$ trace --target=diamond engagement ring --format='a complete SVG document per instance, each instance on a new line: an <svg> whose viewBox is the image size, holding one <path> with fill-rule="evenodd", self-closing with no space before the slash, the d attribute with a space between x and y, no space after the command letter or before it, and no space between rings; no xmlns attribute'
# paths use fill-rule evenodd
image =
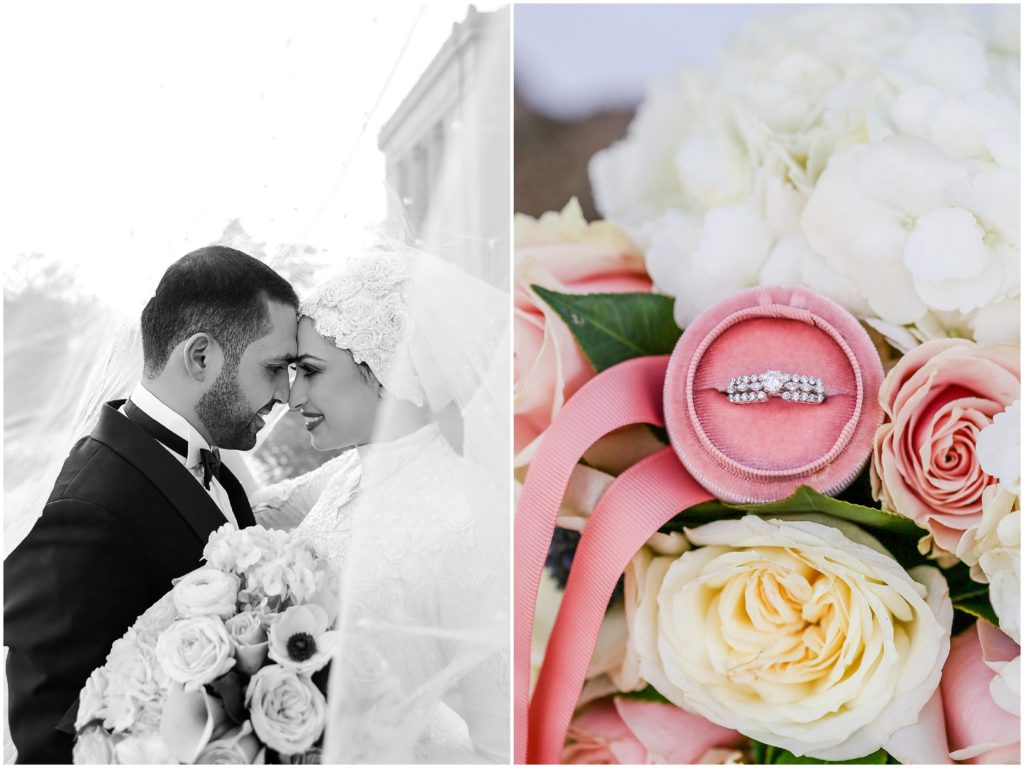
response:
<svg viewBox="0 0 1024 768"><path fill-rule="evenodd" d="M821 378L770 370L766 372L735 377L730 380L726 392L730 402L742 404L763 402L774 397L793 402L814 405L822 403L825 399L825 388Z"/></svg>

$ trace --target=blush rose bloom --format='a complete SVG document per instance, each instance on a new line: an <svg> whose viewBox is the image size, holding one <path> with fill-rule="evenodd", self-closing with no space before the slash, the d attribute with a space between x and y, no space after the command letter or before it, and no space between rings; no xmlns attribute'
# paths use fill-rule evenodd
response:
<svg viewBox="0 0 1024 768"><path fill-rule="evenodd" d="M216 616L226 620L237 612L236 605L240 583L238 576L210 567L202 567L191 572L180 578L174 586L171 592L174 604L180 614L185 617L206 616Z"/></svg>
<svg viewBox="0 0 1024 768"><path fill-rule="evenodd" d="M565 323L530 287L535 284L557 292L578 294L599 293L650 292L651 281L645 269L643 256L620 228L610 222L587 223L575 198L560 213L548 212L538 219L519 214L515 218L515 373L514 396L516 466L529 464L539 440L566 400L595 374Z"/></svg>
<svg viewBox="0 0 1024 768"><path fill-rule="evenodd" d="M225 626L233 646L237 670L251 676L261 667L267 656L268 650L268 637L261 618L258 614L252 611L243 611L225 622Z"/></svg>
<svg viewBox="0 0 1024 768"><path fill-rule="evenodd" d="M305 752L319 739L324 729L326 720L326 702L323 695L307 676L297 674L292 670L276 665L270 665L262 669L253 676L246 691L245 705L249 709L251 721L256 734L263 743L285 756Z"/></svg>
<svg viewBox="0 0 1024 768"><path fill-rule="evenodd" d="M735 746L743 739L737 732L717 726L700 717L668 704L630 699L616 696L593 702L579 712L570 725L561 762L571 764L694 764L712 750Z"/></svg>
<svg viewBox="0 0 1024 768"><path fill-rule="evenodd" d="M197 690L229 671L235 664L232 644L223 622L214 617L201 616L177 621L161 634L156 645L156 654L168 678L184 685L186 691Z"/></svg>
<svg viewBox="0 0 1024 768"><path fill-rule="evenodd" d="M997 673L992 667L997 666L1006 658L1019 655L1019 646L990 625L980 621L953 638L949 657L944 668L941 687L951 758L963 762L1020 764L1019 679L1015 697L1017 713L1012 713L998 703L994 695L999 693Z"/></svg>
<svg viewBox="0 0 1024 768"><path fill-rule="evenodd" d="M1020 396L1020 352L1017 346L983 346L960 338L929 341L908 352L885 377L878 396L887 419L875 434L871 471L873 494L886 508L913 520L930 532L939 548L954 553L963 531L981 520L983 491L996 480L982 469L976 450L977 437L1001 411Z"/></svg>
<svg viewBox="0 0 1024 768"><path fill-rule="evenodd" d="M632 631L641 661L641 675L671 702L722 726L795 753L832 761L865 756L884 746L899 729L913 724L936 689L948 650L952 611L947 585L938 569L922 566L908 574L873 538L854 526L810 514L805 520L763 520L757 516L718 521L687 531L690 542L701 547L676 557L655 557L647 568Z"/></svg>

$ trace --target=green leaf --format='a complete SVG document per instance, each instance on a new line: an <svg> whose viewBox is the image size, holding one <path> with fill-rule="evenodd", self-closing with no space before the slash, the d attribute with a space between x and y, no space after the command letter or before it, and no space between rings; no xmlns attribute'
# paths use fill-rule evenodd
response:
<svg viewBox="0 0 1024 768"><path fill-rule="evenodd" d="M624 698L641 701L668 704L672 704L655 689L649 685L641 690L619 694L617 694Z"/></svg>
<svg viewBox="0 0 1024 768"><path fill-rule="evenodd" d="M751 741L752 755L755 763L768 764L900 764L894 758L882 749L868 755L854 759L842 761L827 761L809 757L799 757L784 749L755 741Z"/></svg>
<svg viewBox="0 0 1024 768"><path fill-rule="evenodd" d="M533 289L566 323L589 362L598 373L628 359L671 353L682 332L673 319L673 301L670 297L647 293L579 294L561 294L533 284Z"/></svg>
<svg viewBox="0 0 1024 768"><path fill-rule="evenodd" d="M943 572L949 587L951 601L955 609L971 616L988 621L996 626L1000 624L991 604L989 594L989 585L976 582L971 579L969 569L964 563L959 563Z"/></svg>
<svg viewBox="0 0 1024 768"><path fill-rule="evenodd" d="M753 514L765 517L796 513L817 512L853 523L872 532L884 532L900 538L912 538L914 542L926 533L909 519L880 509L847 502L824 495L807 486L801 486L790 496L782 500L760 504L734 504L716 500L702 503L688 509L669 522L666 528L672 530L680 530L684 527L692 527L718 519L739 517L745 514Z"/></svg>

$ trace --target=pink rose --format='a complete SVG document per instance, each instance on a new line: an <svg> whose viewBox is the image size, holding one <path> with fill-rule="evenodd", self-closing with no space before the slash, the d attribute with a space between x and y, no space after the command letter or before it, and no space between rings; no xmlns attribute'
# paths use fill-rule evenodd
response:
<svg viewBox="0 0 1024 768"><path fill-rule="evenodd" d="M587 223L575 198L559 213L550 212L537 219L522 215L515 216L515 448L517 467L530 462L538 441L562 406L594 373L565 323L529 286L537 285L563 293L610 293L651 291L651 281L645 270L643 257L621 229L609 222Z"/></svg>
<svg viewBox="0 0 1024 768"><path fill-rule="evenodd" d="M964 530L982 520L982 491L996 480L982 470L976 454L977 435L1001 412L1020 396L1020 348L1013 346L983 346L960 338L929 341L908 352L887 375L878 395L887 419L875 434L871 476L874 495L886 508L912 519L930 531L939 547L953 553Z"/></svg>
<svg viewBox="0 0 1024 768"><path fill-rule="evenodd" d="M569 729L567 742L561 762L573 764L693 764L712 749L736 746L743 739L737 732L721 727L669 704L614 697L600 700L585 707L574 719Z"/></svg>
<svg viewBox="0 0 1024 768"><path fill-rule="evenodd" d="M993 697L993 682L997 675L990 665L998 665L1002 659L1019 653L1019 646L993 627L980 621L952 639L951 650L943 671L941 689L950 752L953 759L970 763L997 763L1020 764L1020 718L998 705Z"/></svg>

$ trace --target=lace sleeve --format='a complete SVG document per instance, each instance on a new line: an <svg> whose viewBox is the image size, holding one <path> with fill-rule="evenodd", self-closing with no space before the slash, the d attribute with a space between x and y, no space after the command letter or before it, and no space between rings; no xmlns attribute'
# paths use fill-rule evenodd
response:
<svg viewBox="0 0 1024 768"><path fill-rule="evenodd" d="M260 488L251 495L250 500L257 523L267 528L291 530L299 525L320 497L330 480L335 476L360 472L358 458L354 451L348 451L328 461L316 469L303 475Z"/></svg>

